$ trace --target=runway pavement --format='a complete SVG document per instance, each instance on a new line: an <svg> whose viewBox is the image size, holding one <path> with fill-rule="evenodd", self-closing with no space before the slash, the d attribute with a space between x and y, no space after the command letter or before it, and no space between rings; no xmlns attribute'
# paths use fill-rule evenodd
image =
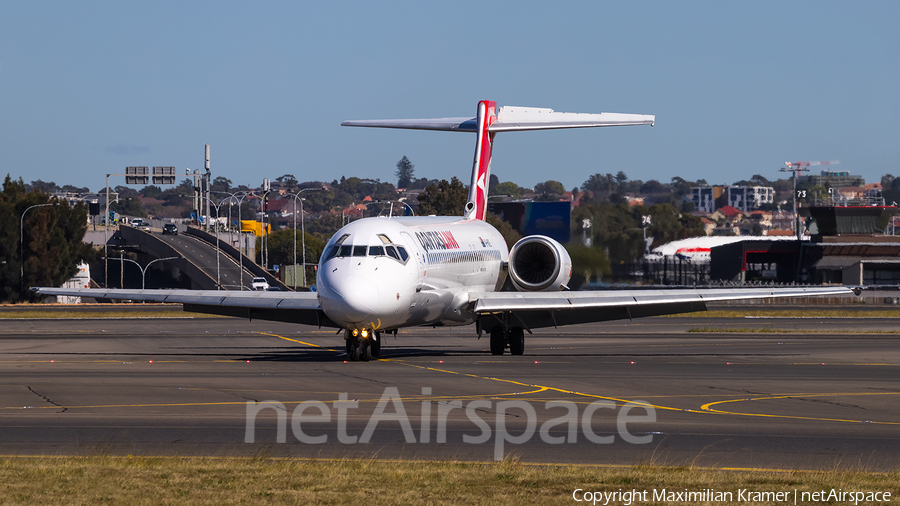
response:
<svg viewBox="0 0 900 506"><path fill-rule="evenodd" d="M658 318L540 330L526 338L526 356L490 356L487 338L477 339L472 327L407 330L385 338L381 361L345 364L341 337L313 327L234 319L153 319L133 320L2 320L0 329L0 455L132 454L137 455L240 455L483 460L512 456L531 462L601 464L658 464L795 469L850 468L893 470L900 467L900 355L897 334L867 333L898 330L892 318ZM696 328L795 329L811 333L687 333ZM334 404L344 396L350 405Z"/></svg>

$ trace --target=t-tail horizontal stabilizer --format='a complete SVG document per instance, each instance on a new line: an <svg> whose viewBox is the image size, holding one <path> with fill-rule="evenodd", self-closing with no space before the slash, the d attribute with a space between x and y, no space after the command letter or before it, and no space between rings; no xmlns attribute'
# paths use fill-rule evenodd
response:
<svg viewBox="0 0 900 506"><path fill-rule="evenodd" d="M475 118L462 117L425 119L391 120L354 120L341 122L343 126L371 127L472 132L477 134L476 147L468 200L465 213L465 218L485 220L487 205L487 184L490 174L490 162L494 135L499 132L540 130L549 129L603 127L613 126L654 125L655 115L608 113L572 113L556 112L551 109L504 106L497 111L496 103L492 101L481 101Z"/></svg>

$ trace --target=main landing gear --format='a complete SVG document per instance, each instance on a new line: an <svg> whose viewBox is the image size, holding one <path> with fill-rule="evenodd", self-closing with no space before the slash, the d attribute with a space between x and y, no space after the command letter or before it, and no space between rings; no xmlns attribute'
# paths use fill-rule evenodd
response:
<svg viewBox="0 0 900 506"><path fill-rule="evenodd" d="M508 344L511 355L524 355L524 330L520 327L511 327L507 329L501 326L494 326L490 333L490 347L492 355L503 355Z"/></svg>
<svg viewBox="0 0 900 506"><path fill-rule="evenodd" d="M356 329L352 330L345 330L346 351L349 361L367 361L380 358L381 333L376 331L365 329L359 330Z"/></svg>

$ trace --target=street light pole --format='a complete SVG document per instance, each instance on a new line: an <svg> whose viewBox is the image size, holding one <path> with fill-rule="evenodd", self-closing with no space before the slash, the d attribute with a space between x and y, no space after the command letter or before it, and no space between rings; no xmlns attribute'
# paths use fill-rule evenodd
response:
<svg viewBox="0 0 900 506"><path fill-rule="evenodd" d="M293 194L294 201L293 218L294 242L293 240L294 252L293 260L294 268L293 280L294 282L294 291L296 291L297 287L296 264L297 266L296 239L296 207L298 199L300 200L301 212L301 227L303 258L302 272L303 286L307 286L305 269L306 265L305 232L303 202L304 199L299 198L300 194L305 191L313 191L322 190L325 188L307 188L299 190L296 194Z"/></svg>
<svg viewBox="0 0 900 506"><path fill-rule="evenodd" d="M53 202L55 203L39 204L30 206L23 211L20 221L20 291L24 297L25 286L24 269L24 219L25 215L29 210L37 207L54 206L58 206L60 202Z"/></svg>
<svg viewBox="0 0 900 506"><path fill-rule="evenodd" d="M216 260L217 282L217 290L221 290L220 267L219 233L218 227L220 212L221 201L217 206L209 197L205 196L204 197L207 201L207 206L212 205L216 210L216 222L215 226L216 242ZM207 224L207 232L208 230L208 222Z"/></svg>
<svg viewBox="0 0 900 506"><path fill-rule="evenodd" d="M229 221L231 221L231 206L234 202L234 200L238 194L242 194L238 201L239 211L239 223L238 227L239 237L239 245L238 249L239 257L240 285L240 290L244 289L243 280L243 275L242 254L241 252L243 239L241 227L242 220L241 209L242 202L245 197L252 195L252 191L243 191L233 192L216 191L215 193L222 193L230 195L230 198L221 200L219 206L226 201L230 201L229 210ZM229 236L233 239L233 235ZM246 248L243 249L246 253Z"/></svg>
<svg viewBox="0 0 900 506"><path fill-rule="evenodd" d="M182 258L184 257L167 257L163 258L155 259L148 263L145 267L141 267L139 263L133 260L122 257L118 258L112 257L113 260L127 261L133 263L138 266L142 273L142 290L145 290L146 273L149 268L153 263L166 260L173 260ZM104 257L104 261L108 258ZM124 264L123 269L124 271Z"/></svg>

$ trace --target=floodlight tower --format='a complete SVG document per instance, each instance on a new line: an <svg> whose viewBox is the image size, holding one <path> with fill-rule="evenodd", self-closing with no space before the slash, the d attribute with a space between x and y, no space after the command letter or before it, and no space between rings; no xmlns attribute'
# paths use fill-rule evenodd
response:
<svg viewBox="0 0 900 506"><path fill-rule="evenodd" d="M797 202L798 193L797 188L797 180L800 173L809 171L809 166L814 165L825 165L840 164L838 159L833 161L815 161L785 162L785 167L780 168L780 172L792 172L793 190L793 196L794 230L798 240L801 240L802 234L802 230L799 224L799 218Z"/></svg>

